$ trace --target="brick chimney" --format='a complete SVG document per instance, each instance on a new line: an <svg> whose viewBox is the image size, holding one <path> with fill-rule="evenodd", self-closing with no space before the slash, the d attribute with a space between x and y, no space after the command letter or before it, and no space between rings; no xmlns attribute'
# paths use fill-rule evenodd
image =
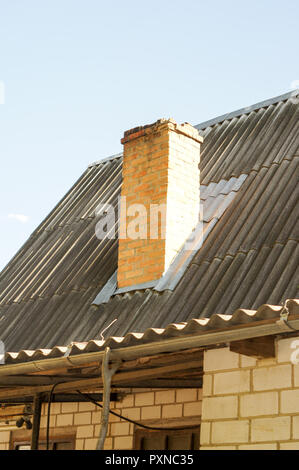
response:
<svg viewBox="0 0 299 470"><path fill-rule="evenodd" d="M119 246L118 259L118 287L123 288L151 282L160 279L180 249L199 221L200 199L199 189L200 183L199 175L200 145L203 139L195 128L187 123L179 125L172 119L167 120L162 119L153 124L135 128L125 132L121 141L124 146L123 169L123 181L121 194Z"/></svg>

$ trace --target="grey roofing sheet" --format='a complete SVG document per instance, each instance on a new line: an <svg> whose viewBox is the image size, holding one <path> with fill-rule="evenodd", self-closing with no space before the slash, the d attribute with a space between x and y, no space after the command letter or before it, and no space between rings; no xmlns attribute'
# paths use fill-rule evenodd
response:
<svg viewBox="0 0 299 470"><path fill-rule="evenodd" d="M256 309L263 304L280 305L285 299L298 297L297 267L298 263L298 149L298 105L292 98L283 100L216 124L203 131L205 137L202 147L201 164L201 183L211 189L210 184L215 183L225 186L225 182L244 174L248 175L232 201L195 255L175 289L158 292L151 288L113 296L105 305L92 306L93 300L117 268L117 240L99 241L95 235L95 209L100 202L116 204L120 192L122 159L118 156L90 166L32 235L2 272L0 276L0 339L4 341L6 350L15 351L26 349L50 348L72 342L99 339L101 331L117 318L115 323L106 331L106 335L124 336L131 331L143 332L148 328L163 328L170 323L185 322L193 318L210 317L213 313L230 314L239 308Z"/></svg>
<svg viewBox="0 0 299 470"><path fill-rule="evenodd" d="M241 325L251 325L260 321L276 319L279 320L281 311L285 308L266 304L259 307L256 311L252 310L238 309L231 315L222 315L214 314L208 319L192 319L187 322L173 323L166 326L166 328L148 328L142 333L131 332L122 337L111 337L101 340L92 340L84 342L72 342L71 344L63 346L57 346L49 349L23 350L16 352L7 352L5 355L5 364L10 364L20 362L36 361L47 358L47 359L93 352L102 351L108 346L112 349L118 348L122 348L166 340L178 337L199 335L220 330L230 329L232 326ZM288 299L287 304L288 313L291 315L299 315L299 300L293 299Z"/></svg>
<svg viewBox="0 0 299 470"><path fill-rule="evenodd" d="M225 114L201 123L195 126L199 130L206 129L207 127L211 127L215 125L224 121L232 119L236 117L240 117L242 115L248 114L253 111L255 111L261 108L265 108L271 105L275 105L276 103L288 100L292 98L296 99L298 96L299 89L294 89L294 90L278 96L254 104Z"/></svg>

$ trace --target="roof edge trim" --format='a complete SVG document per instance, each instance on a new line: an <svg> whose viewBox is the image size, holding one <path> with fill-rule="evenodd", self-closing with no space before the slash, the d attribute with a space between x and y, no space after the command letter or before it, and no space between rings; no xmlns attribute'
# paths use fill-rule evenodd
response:
<svg viewBox="0 0 299 470"><path fill-rule="evenodd" d="M251 311L240 309L236 310L233 315L229 315L229 319L221 321L226 323L225 328L214 325L211 317L207 322L212 324L210 329L208 325L199 325L204 320L192 319L180 329L174 324L170 324L158 334L158 338L149 338L145 342L143 336L137 340L139 344L131 346L124 344L124 338L120 341L113 341L113 337L108 338L101 346L101 350L54 358L46 358L0 365L0 376L5 376L44 371L51 369L82 365L103 358L104 348L109 345L111 349L111 359L117 359L128 360L154 353L156 354L200 347L210 346L257 337L286 333L290 333L290 326L297 332L299 327L298 299L288 299L289 304L287 308L291 307L290 316L288 320L288 326L281 322L285 307L264 304L255 311ZM234 325L234 316L241 312L248 316L250 323L241 322ZM176 328L178 335L166 338L162 336L167 330ZM271 318L261 318L261 314L265 313L265 308L272 313ZM197 331L191 328L194 323L197 327ZM256 315L259 319L253 319Z"/></svg>
<svg viewBox="0 0 299 470"><path fill-rule="evenodd" d="M256 103L250 106L245 107L232 112L227 113L211 119L194 126L196 128L199 130L202 130L224 121L229 120L242 115L243 114L248 114L255 110L275 104L281 101L285 101L288 99L299 95L299 89L296 89L281 95L274 97L273 98Z"/></svg>

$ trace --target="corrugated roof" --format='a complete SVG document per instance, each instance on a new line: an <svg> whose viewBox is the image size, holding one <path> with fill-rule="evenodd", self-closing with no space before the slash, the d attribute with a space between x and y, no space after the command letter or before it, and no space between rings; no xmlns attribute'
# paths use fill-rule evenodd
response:
<svg viewBox="0 0 299 470"><path fill-rule="evenodd" d="M259 109L269 107L270 105L274 105L281 102L288 100L292 98L295 99L298 95L298 89L295 89L286 93L254 104L225 114L201 123L195 126L199 130L206 129L207 127L211 127L215 125L234 118L237 117L248 114Z"/></svg>
<svg viewBox="0 0 299 470"><path fill-rule="evenodd" d="M214 314L208 319L192 319L187 322L175 323L169 325L165 328L147 328L144 333L129 332L123 337L109 337L105 340L92 340L85 342L73 342L69 345L65 346L56 346L50 349L24 350L17 352L7 352L5 355L5 365L9 364L61 357L94 352L102 351L108 346L112 349L116 349L145 344L186 336L204 335L203 334L220 330L230 329L238 325L252 325L260 321L275 319L279 319L282 311L285 307L270 305L262 305L256 310L237 309L232 315L224 315ZM293 316L295 315L299 316L299 300L293 299L287 300L287 307L289 315Z"/></svg>
<svg viewBox="0 0 299 470"><path fill-rule="evenodd" d="M92 306L93 300L117 268L117 240L98 240L95 235L95 209L99 203L111 203L116 207L122 179L122 157L118 156L90 166L32 235L0 275L0 337L8 350L15 351L26 349L51 348L58 344L68 344L73 341L86 341L100 338L100 332L116 318L116 322L106 331L107 335L124 337L130 331L142 332L151 327L162 328L171 323L186 322L192 318L210 317L213 313L232 314L237 308L256 309L262 304L279 305L287 299L298 297L297 266L298 247L297 210L298 189L297 180L298 156L298 103L291 97L214 124L204 130L200 167L202 184L208 187L205 197L213 197L213 182L224 186L233 178L246 174L246 179L234 198L208 236L201 248L195 255L175 289L158 292L150 288L114 296L105 305Z"/></svg>

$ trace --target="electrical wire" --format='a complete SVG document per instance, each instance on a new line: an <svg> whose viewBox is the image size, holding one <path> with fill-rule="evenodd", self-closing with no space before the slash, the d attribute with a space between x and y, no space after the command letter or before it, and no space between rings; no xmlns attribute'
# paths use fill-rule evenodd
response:
<svg viewBox="0 0 299 470"><path fill-rule="evenodd" d="M115 416L120 418L142 428L152 430L168 431L177 430L181 430L194 429L199 427L199 425L188 426L182 427L170 427L172 428L164 427L155 427L147 425L142 424L115 412L109 409L109 413L110 413ZM99 403L89 396L89 394L83 393L78 390L76 390L77 393L86 399L86 401L89 401L93 403L97 406L101 408L103 408L103 406Z"/></svg>
<svg viewBox="0 0 299 470"><path fill-rule="evenodd" d="M50 413L53 396L54 391L57 385L58 385L64 382L59 382L55 384L54 384L50 392L48 402L47 417L46 436L46 450L49 450L49 437L50 419Z"/></svg>

